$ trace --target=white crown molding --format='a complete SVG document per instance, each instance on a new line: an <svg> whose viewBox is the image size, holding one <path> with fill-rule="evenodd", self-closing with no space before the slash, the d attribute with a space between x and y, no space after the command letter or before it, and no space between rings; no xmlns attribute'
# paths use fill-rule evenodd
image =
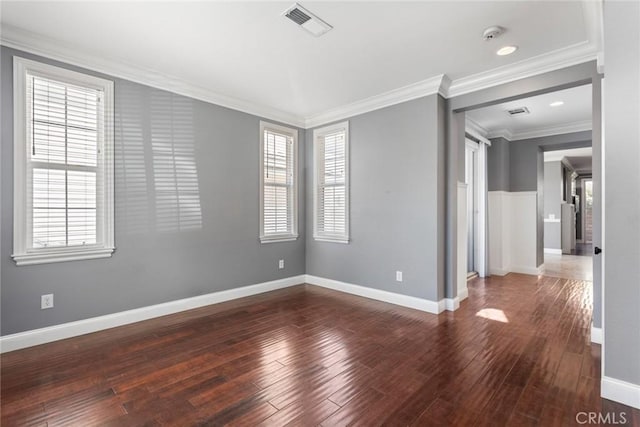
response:
<svg viewBox="0 0 640 427"><path fill-rule="evenodd" d="M585 131L588 131L592 129L592 124L591 120L587 120L583 121L579 121L557 126L531 129L513 133L511 141L519 140L542 137L563 134Z"/></svg>
<svg viewBox="0 0 640 427"><path fill-rule="evenodd" d="M490 146L492 145L487 136L489 132L483 127L468 117L465 118L466 126L465 131L476 138L480 141Z"/></svg>
<svg viewBox="0 0 640 427"><path fill-rule="evenodd" d="M479 124L467 116L465 119L466 120L466 124L467 130L470 130L479 135L485 138L488 133L488 130L483 127Z"/></svg>
<svg viewBox="0 0 640 427"><path fill-rule="evenodd" d="M496 130L492 130L488 132L487 137L487 138L491 139L500 137L505 139L510 142L513 138L513 134L507 129L498 129Z"/></svg>
<svg viewBox="0 0 640 427"><path fill-rule="evenodd" d="M236 299L297 285L304 283L305 275L299 275L276 280L197 296L139 308L62 324L8 335L0 337L0 353L8 352L37 345L82 335L141 321Z"/></svg>
<svg viewBox="0 0 640 427"><path fill-rule="evenodd" d="M501 67L492 69L451 81L449 77L443 74L306 117L266 106L220 94L169 75L152 70L132 66L120 61L107 60L97 55L84 54L70 46L15 27L4 25L0 37L0 44L12 48L69 64L189 97L279 122L308 129L386 107L437 93L444 97L449 98L597 59L603 57L597 41L591 43L591 39L601 32L601 7L600 0L592 1L585 0L584 13L588 29L590 40ZM598 8L590 3L599 3Z"/></svg>
<svg viewBox="0 0 640 427"><path fill-rule="evenodd" d="M449 98L488 88L521 79L583 63L597 59L597 48L592 44L586 41L507 65L489 70L465 77L453 80L446 96Z"/></svg>
<svg viewBox="0 0 640 427"><path fill-rule="evenodd" d="M444 75L440 75L373 96L317 114L310 116L305 119L305 126L307 129L316 127L341 120L368 112L437 93L445 96L450 80Z"/></svg>
<svg viewBox="0 0 640 427"><path fill-rule="evenodd" d="M575 168L567 157L563 157L561 160L562 165L563 164L569 169L575 173Z"/></svg>
<svg viewBox="0 0 640 427"><path fill-rule="evenodd" d="M506 139L509 141L514 141L542 137L564 134L577 132L588 131L592 129L592 124L591 120L584 120L561 125L528 129L520 131L513 132L508 129L498 129L488 131L487 138L494 138L501 137Z"/></svg>
<svg viewBox="0 0 640 427"><path fill-rule="evenodd" d="M87 55L72 47L45 37L11 26L3 25L0 35L0 41L1 45L97 72L185 96L268 119L299 127L304 127L304 119L300 116L266 106L216 93L210 90L190 83L181 79L155 71L129 65L119 61L108 60L96 55Z"/></svg>

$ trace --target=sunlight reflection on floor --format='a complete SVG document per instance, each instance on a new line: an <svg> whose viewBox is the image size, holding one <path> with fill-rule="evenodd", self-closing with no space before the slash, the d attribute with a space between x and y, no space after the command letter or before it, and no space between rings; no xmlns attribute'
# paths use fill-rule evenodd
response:
<svg viewBox="0 0 640 427"><path fill-rule="evenodd" d="M507 317L503 311L499 309L487 308L477 311L476 316L504 323L510 323Z"/></svg>

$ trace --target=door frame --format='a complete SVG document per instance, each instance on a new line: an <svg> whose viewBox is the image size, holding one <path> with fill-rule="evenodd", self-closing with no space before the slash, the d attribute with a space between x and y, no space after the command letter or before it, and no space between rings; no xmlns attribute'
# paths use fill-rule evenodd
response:
<svg viewBox="0 0 640 427"><path fill-rule="evenodd" d="M486 277L488 273L487 258L487 247L488 249L486 228L487 214L487 146L491 145L489 141L484 138L478 137L478 143L467 137L465 139L465 173L466 171L467 148L472 151L473 171L473 240L474 244L473 251L473 267L475 272L477 272L479 277ZM465 177L466 184L469 185ZM469 187L467 187L467 192L469 191Z"/></svg>

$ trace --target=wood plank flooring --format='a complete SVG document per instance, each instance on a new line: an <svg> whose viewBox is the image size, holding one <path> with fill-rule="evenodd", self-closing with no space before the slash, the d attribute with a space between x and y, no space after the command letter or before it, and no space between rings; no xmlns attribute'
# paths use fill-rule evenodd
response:
<svg viewBox="0 0 640 427"><path fill-rule="evenodd" d="M303 285L1 355L1 426L44 425L110 425L114 426L193 425L279 426L296 425L428 426L433 425L494 426L549 426L576 425L577 412L624 413L628 425L640 425L640 411L600 399L600 346L590 344L591 298L589 282L512 274L505 277L469 281L470 295L458 311L437 316L311 286Z"/></svg>

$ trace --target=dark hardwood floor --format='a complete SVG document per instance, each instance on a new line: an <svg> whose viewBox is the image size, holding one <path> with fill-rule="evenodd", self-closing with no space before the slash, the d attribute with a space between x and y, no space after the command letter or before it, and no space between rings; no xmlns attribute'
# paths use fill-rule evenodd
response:
<svg viewBox="0 0 640 427"><path fill-rule="evenodd" d="M590 344L591 297L588 282L512 274L505 277L470 281L470 296L455 313L447 312L437 316L306 285L186 312L2 355L1 394L2 425L147 425L388 425L551 426L576 425L576 413L587 412L623 413L628 425L640 425L640 411L600 398L600 346Z"/></svg>

